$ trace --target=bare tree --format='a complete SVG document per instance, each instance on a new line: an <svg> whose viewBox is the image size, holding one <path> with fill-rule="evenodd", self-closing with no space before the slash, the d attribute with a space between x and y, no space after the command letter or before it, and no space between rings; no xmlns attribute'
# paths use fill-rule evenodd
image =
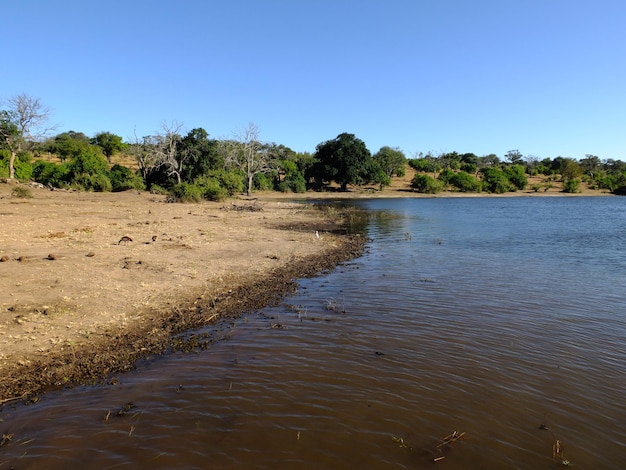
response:
<svg viewBox="0 0 626 470"><path fill-rule="evenodd" d="M145 136L140 139L137 136L135 132L129 151L132 154L136 161L143 178L145 182L149 174L160 166L160 162L158 160L158 154L156 150L157 143L155 138L152 136Z"/></svg>
<svg viewBox="0 0 626 470"><path fill-rule="evenodd" d="M55 127L46 127L49 117L51 111L38 98L34 98L25 94L21 94L7 99L8 109L0 112L0 141L7 147L10 152L9 167L9 178L14 180L15 174L15 160L19 152L23 150L26 145L40 139Z"/></svg>
<svg viewBox="0 0 626 470"><path fill-rule="evenodd" d="M238 168L241 171L247 176L246 185L248 197L252 194L252 188L254 175L258 173L266 173L274 169L270 153L266 151L268 149L259 140L259 130L257 125L250 122L246 128L236 132L232 140L221 141L221 149L227 166Z"/></svg>
<svg viewBox="0 0 626 470"><path fill-rule="evenodd" d="M135 158L144 179L146 180L150 172L165 166L168 176L176 176L177 182L181 184L181 175L185 164L189 156L186 152L180 150L180 143L182 138L180 134L184 124L175 121L168 123L164 121L161 126L161 130L154 135L150 136L145 136L139 139L136 134L132 143L130 151Z"/></svg>
<svg viewBox="0 0 626 470"><path fill-rule="evenodd" d="M179 146L182 139L181 132L183 128L183 124L176 121L169 123L163 121L161 128L162 132L156 135L157 145L157 160L160 166L165 166L169 176L175 175L178 183L181 184L181 175L184 165L188 159L188 153L180 151Z"/></svg>

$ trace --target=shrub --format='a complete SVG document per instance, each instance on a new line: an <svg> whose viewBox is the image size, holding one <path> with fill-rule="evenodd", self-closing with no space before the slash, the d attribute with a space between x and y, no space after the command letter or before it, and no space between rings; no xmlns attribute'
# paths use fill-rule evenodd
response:
<svg viewBox="0 0 626 470"><path fill-rule="evenodd" d="M83 173L76 176L72 179L71 185L77 189L100 192L108 192L112 191L112 184L108 176L101 174L91 174Z"/></svg>
<svg viewBox="0 0 626 470"><path fill-rule="evenodd" d="M279 183L278 188L279 191L283 192L306 193L306 182L302 173L297 171L292 173L285 175L284 179Z"/></svg>
<svg viewBox="0 0 626 470"><path fill-rule="evenodd" d="M568 193L579 193L580 191L580 187L581 181L578 179L569 179L564 182L563 188L563 192Z"/></svg>
<svg viewBox="0 0 626 470"><path fill-rule="evenodd" d="M150 193L154 194L163 195L167 195L171 193L166 189L156 184L153 184L150 188Z"/></svg>
<svg viewBox="0 0 626 470"><path fill-rule="evenodd" d="M33 166L32 178L36 181L47 186L58 187L63 187L67 182L68 169L66 164L59 165L54 163L38 160Z"/></svg>
<svg viewBox="0 0 626 470"><path fill-rule="evenodd" d="M240 172L236 171L214 170L207 173L207 177L212 177L218 180L221 187L225 189L228 195L231 196L236 193L241 193L244 188L244 181L243 176Z"/></svg>
<svg viewBox="0 0 626 470"><path fill-rule="evenodd" d="M171 194L172 201L177 202L181 202L185 203L190 202L201 202L203 195L203 191L201 187L194 184L183 182L184 183L177 184L172 187Z"/></svg>
<svg viewBox="0 0 626 470"><path fill-rule="evenodd" d="M20 181L29 181L32 177L33 172L33 168L31 164L27 161L17 158L14 165L15 173L15 178Z"/></svg>
<svg viewBox="0 0 626 470"><path fill-rule="evenodd" d="M438 175L438 179L442 181L444 184L448 184L453 177L455 176L455 172L448 168L446 169L445 169Z"/></svg>
<svg viewBox="0 0 626 470"><path fill-rule="evenodd" d="M22 186L17 186L12 189L12 197L21 198L33 198L33 195L30 189L26 187Z"/></svg>
<svg viewBox="0 0 626 470"><path fill-rule="evenodd" d="M477 165L474 163L467 163L467 162L461 164L460 170L469 173L473 174L476 173L477 169Z"/></svg>
<svg viewBox="0 0 626 470"><path fill-rule="evenodd" d="M253 189L261 191L265 191L273 189L273 185L272 182L265 173L256 173L253 177Z"/></svg>
<svg viewBox="0 0 626 470"><path fill-rule="evenodd" d="M72 176L77 175L86 174L90 175L95 174L108 174L108 164L104 156L102 155L97 147L91 146L86 149L74 157L69 164L69 171Z"/></svg>
<svg viewBox="0 0 626 470"><path fill-rule="evenodd" d="M506 176L509 181L516 189L523 190L526 186L529 183L525 174L525 168L521 165L511 165L504 168L504 172Z"/></svg>
<svg viewBox="0 0 626 470"><path fill-rule="evenodd" d="M142 178L138 175L134 173L128 168L119 164L115 164L109 172L109 178L111 182L113 191L123 191L132 189L139 190L146 189Z"/></svg>
<svg viewBox="0 0 626 470"><path fill-rule="evenodd" d="M200 188L202 196L205 199L215 201L220 201L224 200L228 196L228 192L225 188L221 186L220 182L217 178L208 176L202 176L194 180L194 184Z"/></svg>
<svg viewBox="0 0 626 470"><path fill-rule="evenodd" d="M514 187L503 172L499 169L494 167L487 167L480 170L483 176L482 185L483 190L493 193L500 194L507 192L514 189Z"/></svg>
<svg viewBox="0 0 626 470"><path fill-rule="evenodd" d="M449 184L453 186L462 192L481 192L481 183L473 176L463 171L461 171L453 175L449 180Z"/></svg>
<svg viewBox="0 0 626 470"><path fill-rule="evenodd" d="M410 167L419 172L434 173L439 170L439 165L435 159L429 158L420 158L416 159L411 159L407 161Z"/></svg>
<svg viewBox="0 0 626 470"><path fill-rule="evenodd" d="M436 180L428 175L420 174L416 174L412 180L411 187L418 192L422 193L433 194L440 192L443 188L444 185L442 181Z"/></svg>

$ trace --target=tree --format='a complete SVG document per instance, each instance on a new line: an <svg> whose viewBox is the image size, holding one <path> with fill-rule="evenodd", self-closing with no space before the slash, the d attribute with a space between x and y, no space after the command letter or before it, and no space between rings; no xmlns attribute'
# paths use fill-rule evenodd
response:
<svg viewBox="0 0 626 470"><path fill-rule="evenodd" d="M217 170L223 168L223 161L219 154L217 142L210 138L206 130L202 128L194 128L184 137L180 140L178 151L185 156L186 164L181 173L182 179L187 182L191 183L197 178L204 175L213 170Z"/></svg>
<svg viewBox="0 0 626 470"><path fill-rule="evenodd" d="M517 150L511 150L506 153L504 158L509 162L512 164L519 164L523 161L523 156L520 151L516 149Z"/></svg>
<svg viewBox="0 0 626 470"><path fill-rule="evenodd" d="M601 166L601 162L600 157L588 154L580 162L581 166L588 175L593 179L596 175L597 171Z"/></svg>
<svg viewBox="0 0 626 470"><path fill-rule="evenodd" d="M348 133L342 133L334 139L319 144L316 148L315 158L317 159L316 179L323 181L334 181L340 185L342 191L346 191L348 184L363 184L367 179L371 171L372 161L371 154L363 141Z"/></svg>
<svg viewBox="0 0 626 470"><path fill-rule="evenodd" d="M15 160L18 154L24 147L28 143L39 139L52 129L44 127L49 119L50 109L45 107L39 99L31 97L25 94L21 94L8 99L8 109L0 111L0 144L7 148L10 153L9 164L9 178L14 180L15 174Z"/></svg>
<svg viewBox="0 0 626 470"><path fill-rule="evenodd" d="M48 141L45 146L48 151L57 155L63 162L67 159L75 158L86 151L91 145L88 137L81 132L70 131L59 134Z"/></svg>
<svg viewBox="0 0 626 470"><path fill-rule="evenodd" d="M127 144L122 141L122 137L108 132L102 132L97 134L92 138L90 142L91 144L99 146L102 150L109 164L111 164L111 157L116 153L124 150L127 148Z"/></svg>
<svg viewBox="0 0 626 470"><path fill-rule="evenodd" d="M259 139L259 130L257 125L253 123L249 123L247 127L236 132L232 140L222 141L221 146L221 151L227 166L239 169L246 177L246 188L248 196L252 195L253 182L254 176L259 173L266 173L275 169L272 161L271 154L267 151L267 147L262 144Z"/></svg>
<svg viewBox="0 0 626 470"><path fill-rule="evenodd" d="M157 169L159 165L157 152L156 149L157 142L155 136L145 136L140 139L135 133L134 137L129 146L129 152L135 159L142 177L146 184L149 184L148 180L151 173Z"/></svg>
<svg viewBox="0 0 626 470"><path fill-rule="evenodd" d="M388 146L383 146L373 157L374 162L376 162L379 169L381 170L390 178L394 175L398 175L404 174L406 162L406 158L403 152L398 148L392 148Z"/></svg>
<svg viewBox="0 0 626 470"><path fill-rule="evenodd" d="M489 154L478 158L477 164L479 168L482 168L495 166L499 164L500 163L500 159L494 154Z"/></svg>
<svg viewBox="0 0 626 470"><path fill-rule="evenodd" d="M583 173L583 168L574 160L570 158L563 158L560 163L560 172L562 176L564 181L575 179L580 177Z"/></svg>

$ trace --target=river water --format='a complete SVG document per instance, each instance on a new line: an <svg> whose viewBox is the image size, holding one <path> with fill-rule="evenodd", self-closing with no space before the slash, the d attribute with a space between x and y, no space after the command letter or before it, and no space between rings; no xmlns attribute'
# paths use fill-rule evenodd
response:
<svg viewBox="0 0 626 470"><path fill-rule="evenodd" d="M245 315L231 326L216 329L214 335L223 338L204 351L177 353L140 363L137 371L116 377L109 385L84 387L45 394L36 405L6 407L0 414L0 432L13 438L0 448L0 469L307 469L417 469L439 467L449 469L554 469L565 460L581 469L626 469L626 197L571 198L448 198L353 201L373 212L366 234L371 238L366 254L321 277L300 281L298 292L280 306ZM438 440L455 432L462 437L440 448ZM562 453L553 461L553 445L558 439Z"/></svg>

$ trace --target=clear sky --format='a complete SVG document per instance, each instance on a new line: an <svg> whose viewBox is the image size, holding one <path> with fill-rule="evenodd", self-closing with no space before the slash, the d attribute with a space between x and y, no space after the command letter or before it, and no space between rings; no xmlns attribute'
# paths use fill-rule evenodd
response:
<svg viewBox="0 0 626 470"><path fill-rule="evenodd" d="M259 127L261 140L285 145L297 151L315 151L315 146L344 132L354 133L374 153L384 145L401 148L409 158L417 152L496 153L501 159L508 150L519 149L524 156L584 158L587 153L626 161L626 0L55 0L0 0L0 28L3 46L0 61L0 99L23 93L39 98L52 109L52 122L59 123L56 133L71 130L91 135L105 130L128 138L156 133L163 122L181 121L187 130L200 126L215 138L226 138L253 122Z"/></svg>

